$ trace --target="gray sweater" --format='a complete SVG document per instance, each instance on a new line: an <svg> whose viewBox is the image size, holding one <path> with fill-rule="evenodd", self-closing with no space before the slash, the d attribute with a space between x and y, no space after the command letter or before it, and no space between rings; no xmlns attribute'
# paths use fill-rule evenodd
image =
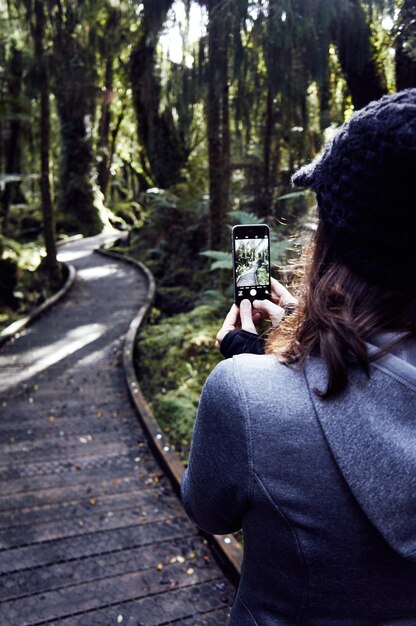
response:
<svg viewBox="0 0 416 626"><path fill-rule="evenodd" d="M334 399L321 400L313 390L325 388L326 370L320 358L310 358L305 369L283 366L272 356L240 355L220 363L208 378L202 394L194 432L189 465L182 484L183 503L189 515L206 532L221 534L244 529L244 559L241 578L231 615L230 626L306 625L311 626L416 626L416 369L411 363L413 355L406 355L388 355L372 365L370 379L359 369L352 369L348 388Z"/></svg>

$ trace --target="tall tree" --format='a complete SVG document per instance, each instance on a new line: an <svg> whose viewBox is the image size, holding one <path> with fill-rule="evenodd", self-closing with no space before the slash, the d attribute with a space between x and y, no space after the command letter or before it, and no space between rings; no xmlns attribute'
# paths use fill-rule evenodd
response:
<svg viewBox="0 0 416 626"><path fill-rule="evenodd" d="M131 55L131 77L134 103L137 117L139 139L143 152L142 166L158 186L165 188L175 184L180 180L181 170L186 163L189 155L189 147L176 128L172 107L162 105L162 94L161 79L157 61L157 47L161 30L166 19L169 10L173 4L173 0L144 0L138 40Z"/></svg>
<svg viewBox="0 0 416 626"><path fill-rule="evenodd" d="M396 85L398 91L407 88L416 87L416 4L414 0L404 0L399 15L395 45L396 53L395 57L396 79Z"/></svg>
<svg viewBox="0 0 416 626"><path fill-rule="evenodd" d="M98 161L97 170L97 181L101 191L105 198L110 175L110 170L113 156L112 151L114 145L114 141L111 137L111 133L112 113L111 106L114 96L114 67L115 57L121 45L120 30L120 19L121 15L119 6L109 6L107 17L101 38L101 55L104 66L104 85L101 91L101 96L100 117L98 129L97 150ZM119 128L119 122L114 128Z"/></svg>
<svg viewBox="0 0 416 626"><path fill-rule="evenodd" d="M8 136L6 140L5 155L5 174L14 175L21 172L21 150L22 128L21 117L20 113L21 107L22 83L23 73L23 55L21 50L14 44L11 49L10 61L9 62L7 83L8 97L12 109L9 115L9 123ZM0 211L0 223L2 232L7 234L10 203L15 199L19 183L11 180L6 182L3 193L1 194Z"/></svg>
<svg viewBox="0 0 416 626"><path fill-rule="evenodd" d="M338 56L351 96L355 108L360 109L371 101L379 98L387 92L386 79L382 69L376 62L371 43L371 30L367 22L365 13L359 0L338 0L338 17L333 29L334 42L337 48Z"/></svg>
<svg viewBox="0 0 416 626"><path fill-rule="evenodd" d="M61 173L59 195L60 212L67 217L72 216L78 229L85 235L93 235L100 231L102 226L96 207L93 187L95 171L92 144L92 118L96 96L96 73L94 52L89 36L93 29L88 21L94 18L92 11L88 15L89 4L80 0L64 3L58 0L54 4L52 15L56 28L54 40L54 90L60 122L61 140Z"/></svg>
<svg viewBox="0 0 416 626"><path fill-rule="evenodd" d="M226 230L226 216L229 206L230 172L230 137L229 114L229 83L228 62L230 27L230 3L223 0L207 0L209 20L208 27L208 57L207 80L208 85L207 98L207 119L208 141L210 221L210 245L212 249L220 249L224 246Z"/></svg>
<svg viewBox="0 0 416 626"><path fill-rule="evenodd" d="M51 284L59 277L59 273L56 255L56 245L55 218L51 195L49 154L50 150L50 111L49 98L50 94L48 61L45 52L45 22L44 3L40 0L34 0L34 24L32 21L32 32L34 41L37 77L40 99L40 151L41 173L40 181L44 236L46 252L46 266Z"/></svg>

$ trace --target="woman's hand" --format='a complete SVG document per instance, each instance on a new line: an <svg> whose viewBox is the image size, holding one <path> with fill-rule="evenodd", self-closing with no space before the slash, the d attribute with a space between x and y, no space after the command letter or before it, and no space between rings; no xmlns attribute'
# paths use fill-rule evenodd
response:
<svg viewBox="0 0 416 626"><path fill-rule="evenodd" d="M298 301L280 282L273 278L271 278L271 300L254 300L253 305L254 311L259 314L259 318L269 319L273 327L279 325L285 313L284 307L287 305L297 305Z"/></svg>
<svg viewBox="0 0 416 626"><path fill-rule="evenodd" d="M283 307L289 304L298 304L298 299L291 294L286 287L283 286L280 282L273 278L271 278L271 298L273 303L280 305L278 306Z"/></svg>
<svg viewBox="0 0 416 626"><path fill-rule="evenodd" d="M250 301L248 299L241 301L240 308L234 303L225 318L224 322L216 337L216 347L219 347L223 339L228 332L241 329L257 334L254 322L260 319L260 313L254 313L252 310L252 306Z"/></svg>
<svg viewBox="0 0 416 626"><path fill-rule="evenodd" d="M269 319L273 327L278 325L281 321L285 313L284 307L288 304L297 304L298 300L280 283L272 277L271 282L271 300L255 300L252 305L248 299L243 300L240 305L240 308L233 304L225 319L223 324L216 337L216 347L219 347L223 339L228 332L240 329L257 334L255 322L261 319Z"/></svg>

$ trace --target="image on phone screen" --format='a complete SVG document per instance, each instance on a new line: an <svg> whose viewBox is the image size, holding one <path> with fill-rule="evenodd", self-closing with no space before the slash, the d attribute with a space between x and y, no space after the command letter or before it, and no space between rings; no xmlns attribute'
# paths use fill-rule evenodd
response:
<svg viewBox="0 0 416 626"><path fill-rule="evenodd" d="M267 225L243 225L233 227L233 250L234 272L234 298L237 305L245 298L250 300L270 298L270 256L269 229Z"/></svg>

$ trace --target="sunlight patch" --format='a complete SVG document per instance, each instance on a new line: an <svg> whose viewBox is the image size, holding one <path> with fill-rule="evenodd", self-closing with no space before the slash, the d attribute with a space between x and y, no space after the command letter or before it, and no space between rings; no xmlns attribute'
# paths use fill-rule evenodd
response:
<svg viewBox="0 0 416 626"><path fill-rule="evenodd" d="M31 364L26 363L22 363L22 368L16 368L10 377L6 374L10 372L10 358L6 355L0 357L0 370L6 373L0 384L0 389L5 390L23 383L62 360L70 356L79 350L98 339L108 329L105 325L96 323L84 325L70 331L63 337L49 345L31 349L30 354Z"/></svg>
<svg viewBox="0 0 416 626"><path fill-rule="evenodd" d="M78 276L86 280L102 278L107 276L116 274L120 270L115 266L111 267L107 266L96 266L76 271Z"/></svg>

